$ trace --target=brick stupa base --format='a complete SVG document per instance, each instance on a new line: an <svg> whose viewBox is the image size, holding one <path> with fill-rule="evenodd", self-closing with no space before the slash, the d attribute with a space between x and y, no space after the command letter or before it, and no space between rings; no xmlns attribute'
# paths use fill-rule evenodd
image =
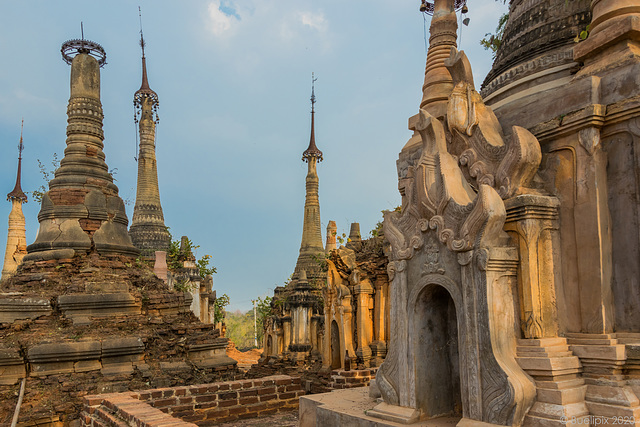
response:
<svg viewBox="0 0 640 427"><path fill-rule="evenodd" d="M79 418L83 395L87 395L205 383L236 378L236 362L224 354L227 342L211 324L203 324L188 310L192 299L188 293L169 291L146 265L137 265L135 260L121 256L106 257L93 254L69 259L24 262L15 276L3 283L0 294L0 424L9 423L16 406L20 380L26 376L26 390L20 414L20 423L49 421L47 425L68 425Z"/></svg>

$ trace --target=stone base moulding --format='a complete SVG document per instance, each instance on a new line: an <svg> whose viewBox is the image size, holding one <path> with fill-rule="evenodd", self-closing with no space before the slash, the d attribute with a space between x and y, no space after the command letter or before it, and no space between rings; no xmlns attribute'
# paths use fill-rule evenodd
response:
<svg viewBox="0 0 640 427"><path fill-rule="evenodd" d="M98 294L84 294L64 295L58 296L58 305L63 314L73 320L74 324L85 324L89 323L91 317L102 317L117 316L129 314L140 314L140 303L136 302L135 298L127 292L122 292L118 293Z"/></svg>
<svg viewBox="0 0 640 427"><path fill-rule="evenodd" d="M52 310L51 305L49 300L45 298L29 297L21 297L11 295L13 296L6 298L0 295L0 323L12 323L16 320L29 319L33 319L51 314Z"/></svg>

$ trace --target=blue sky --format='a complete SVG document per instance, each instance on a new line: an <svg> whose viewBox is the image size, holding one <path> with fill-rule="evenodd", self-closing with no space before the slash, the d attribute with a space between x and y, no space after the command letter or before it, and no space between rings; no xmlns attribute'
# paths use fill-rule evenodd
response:
<svg viewBox="0 0 640 427"><path fill-rule="evenodd" d="M113 1L105 2L32 0L21 2L2 2L0 9L0 137L0 186L6 194L14 187L20 120L24 117L23 189L28 192L42 185L36 158L48 164L55 152L61 157L65 147L66 107L69 95L69 67L61 60L60 47L65 40L80 37L80 24L83 20L85 37L104 46L108 62L101 73L106 162L114 170L122 198L132 201L127 210L130 218L135 198L137 165L134 160L136 135L132 99L141 82L138 5L142 8L149 82L160 98L160 123L157 129L157 155L161 198L166 222L175 238L186 235L199 245L198 255L210 254L218 271L213 280L216 290L231 297L231 309L249 309L252 298L269 295L292 274L300 247L306 167L300 158L309 141L311 72L316 73L316 141L325 158L318 168L323 236L329 220L336 220L339 232L348 232L350 222L360 222L363 237L381 220L381 211L400 205L395 165L398 153L410 136L406 120L418 111L425 66L424 23L418 0L307 0ZM478 86L491 67L492 56L477 43L485 33L493 31L506 6L493 0L469 0L470 26L462 28L461 48L469 56ZM28 243L35 241L39 206L31 201L24 206ZM5 249L9 202L0 205L0 248Z"/></svg>

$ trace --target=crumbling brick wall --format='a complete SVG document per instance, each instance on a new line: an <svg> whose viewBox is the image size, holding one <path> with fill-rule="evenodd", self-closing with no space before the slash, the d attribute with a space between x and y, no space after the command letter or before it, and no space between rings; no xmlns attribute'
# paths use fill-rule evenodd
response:
<svg viewBox="0 0 640 427"><path fill-rule="evenodd" d="M281 375L258 379L148 390L144 391L88 396L84 398L81 419L84 426L103 425L151 425L150 423L173 425L184 427L193 425L206 426L243 419L252 418L297 409L299 396L304 395L299 378Z"/></svg>

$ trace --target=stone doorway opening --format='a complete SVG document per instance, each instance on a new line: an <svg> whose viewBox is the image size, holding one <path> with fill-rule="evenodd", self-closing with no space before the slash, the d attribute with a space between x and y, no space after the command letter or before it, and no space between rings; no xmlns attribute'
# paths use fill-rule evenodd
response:
<svg viewBox="0 0 640 427"><path fill-rule="evenodd" d="M462 405L460 381L460 370L458 346L458 329L455 303L448 291L442 286L433 284L425 287L420 293L416 301L413 315L415 348L416 392L416 404L426 418L432 418L444 416L462 416Z"/></svg>
<svg viewBox="0 0 640 427"><path fill-rule="evenodd" d="M330 340L331 350L331 369L339 369L342 367L340 345L340 339L339 330L337 322L334 319L331 323L331 336Z"/></svg>
<svg viewBox="0 0 640 427"><path fill-rule="evenodd" d="M267 356L269 356L273 355L273 347L272 336L270 335L267 336L266 348L266 352Z"/></svg>

